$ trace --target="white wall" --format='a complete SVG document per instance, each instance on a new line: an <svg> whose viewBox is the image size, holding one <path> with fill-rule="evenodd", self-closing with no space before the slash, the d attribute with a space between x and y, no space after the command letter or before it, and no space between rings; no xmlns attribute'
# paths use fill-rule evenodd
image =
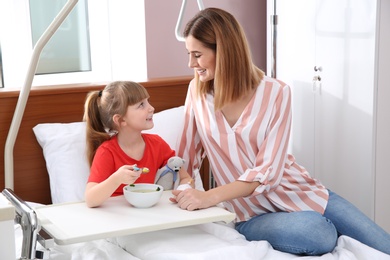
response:
<svg viewBox="0 0 390 260"><path fill-rule="evenodd" d="M376 153L374 153L374 160L376 169L375 184L375 221L389 232L390 232L390 207L388 207L390 197L385 194L389 194L390 174L388 165L390 157L390 118L389 114L390 108L390 87L389 89L390 76L388 69L390 66L390 32L389 28L390 22L390 1L384 0L379 0L377 5L379 24L378 30L377 61L377 66L376 70L377 74L377 93L376 126L376 139L373 144L376 144Z"/></svg>

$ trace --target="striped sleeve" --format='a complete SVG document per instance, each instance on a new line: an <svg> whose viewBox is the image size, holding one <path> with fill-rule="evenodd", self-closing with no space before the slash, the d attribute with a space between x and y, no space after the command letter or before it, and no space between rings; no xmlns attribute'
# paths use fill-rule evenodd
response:
<svg viewBox="0 0 390 260"><path fill-rule="evenodd" d="M249 116L255 119L252 128L249 134L255 137L257 142L250 142L256 144L246 149L251 149L250 153L255 153L255 164L253 168L249 168L245 170L244 174L240 176L239 180L246 181L258 181L262 184L255 190L255 194L273 190L278 186L283 176L285 162L287 157L287 153L291 123L291 95L289 86L283 84L278 88L273 86L274 82L268 80L264 87L262 95L257 96L260 100L254 103L261 104L259 108L253 108L251 113L257 113L257 116Z"/></svg>
<svg viewBox="0 0 390 260"><path fill-rule="evenodd" d="M192 174L193 179L195 176L195 172L199 171L202 161L201 155L202 149L202 145L200 141L200 137L198 133L197 128L194 112L193 105L193 93L191 93L191 87L194 88L194 79L190 83L184 107L184 122L183 131L181 132L181 136L179 136L177 146L177 155L182 158L186 161L186 166L188 173Z"/></svg>

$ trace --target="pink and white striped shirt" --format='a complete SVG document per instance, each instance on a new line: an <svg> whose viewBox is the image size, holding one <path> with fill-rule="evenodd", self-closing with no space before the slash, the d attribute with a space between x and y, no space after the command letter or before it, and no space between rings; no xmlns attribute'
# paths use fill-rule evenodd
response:
<svg viewBox="0 0 390 260"><path fill-rule="evenodd" d="M285 211L289 212L296 211L311 210L323 213L327 204L328 196L328 191L320 182L310 177L308 172L301 166L296 163L294 157L287 153L291 122L291 96L290 87L282 82L265 76L258 87L255 94L250 101L233 127L229 126L221 111L214 112L213 96L199 97L196 92L196 85L193 79L190 83L185 105L185 115L184 130L178 141L178 155L186 160L189 173L196 171L200 167L202 148L206 151L216 183L220 186L237 180L250 182L257 181L261 183L251 196L227 201L223 203L227 209L237 214L236 221L245 221L256 215L269 212Z"/></svg>

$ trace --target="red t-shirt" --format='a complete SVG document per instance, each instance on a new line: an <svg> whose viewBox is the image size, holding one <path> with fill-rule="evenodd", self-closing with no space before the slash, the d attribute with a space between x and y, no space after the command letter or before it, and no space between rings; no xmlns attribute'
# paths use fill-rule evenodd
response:
<svg viewBox="0 0 390 260"><path fill-rule="evenodd" d="M135 183L154 183L157 170L166 165L169 158L175 155L175 151L171 149L169 145L159 136L154 134L142 134L145 144L145 149L144 154L141 160L136 160L128 156L119 146L116 135L110 139L104 142L99 146L94 157L90 171L88 182L94 182L99 183L105 180L119 168L124 165L131 165L135 164L139 167L147 167L150 171L146 174L141 174ZM113 196L122 195L125 184L121 184L118 188L112 195Z"/></svg>

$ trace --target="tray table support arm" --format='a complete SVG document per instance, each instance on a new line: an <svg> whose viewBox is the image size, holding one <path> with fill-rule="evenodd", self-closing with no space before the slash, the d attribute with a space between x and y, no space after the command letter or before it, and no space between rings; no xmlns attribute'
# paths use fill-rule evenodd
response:
<svg viewBox="0 0 390 260"><path fill-rule="evenodd" d="M15 222L21 225L23 235L21 255L21 259L48 259L49 257L48 251L44 251L36 250L37 241L39 241L44 247L47 246L50 240L53 241L51 237L46 243L46 239L42 237L39 233L41 229L38 220L36 213L26 202L20 199L11 189L7 188L2 191L3 195L12 203L15 208L16 213L15 218Z"/></svg>

